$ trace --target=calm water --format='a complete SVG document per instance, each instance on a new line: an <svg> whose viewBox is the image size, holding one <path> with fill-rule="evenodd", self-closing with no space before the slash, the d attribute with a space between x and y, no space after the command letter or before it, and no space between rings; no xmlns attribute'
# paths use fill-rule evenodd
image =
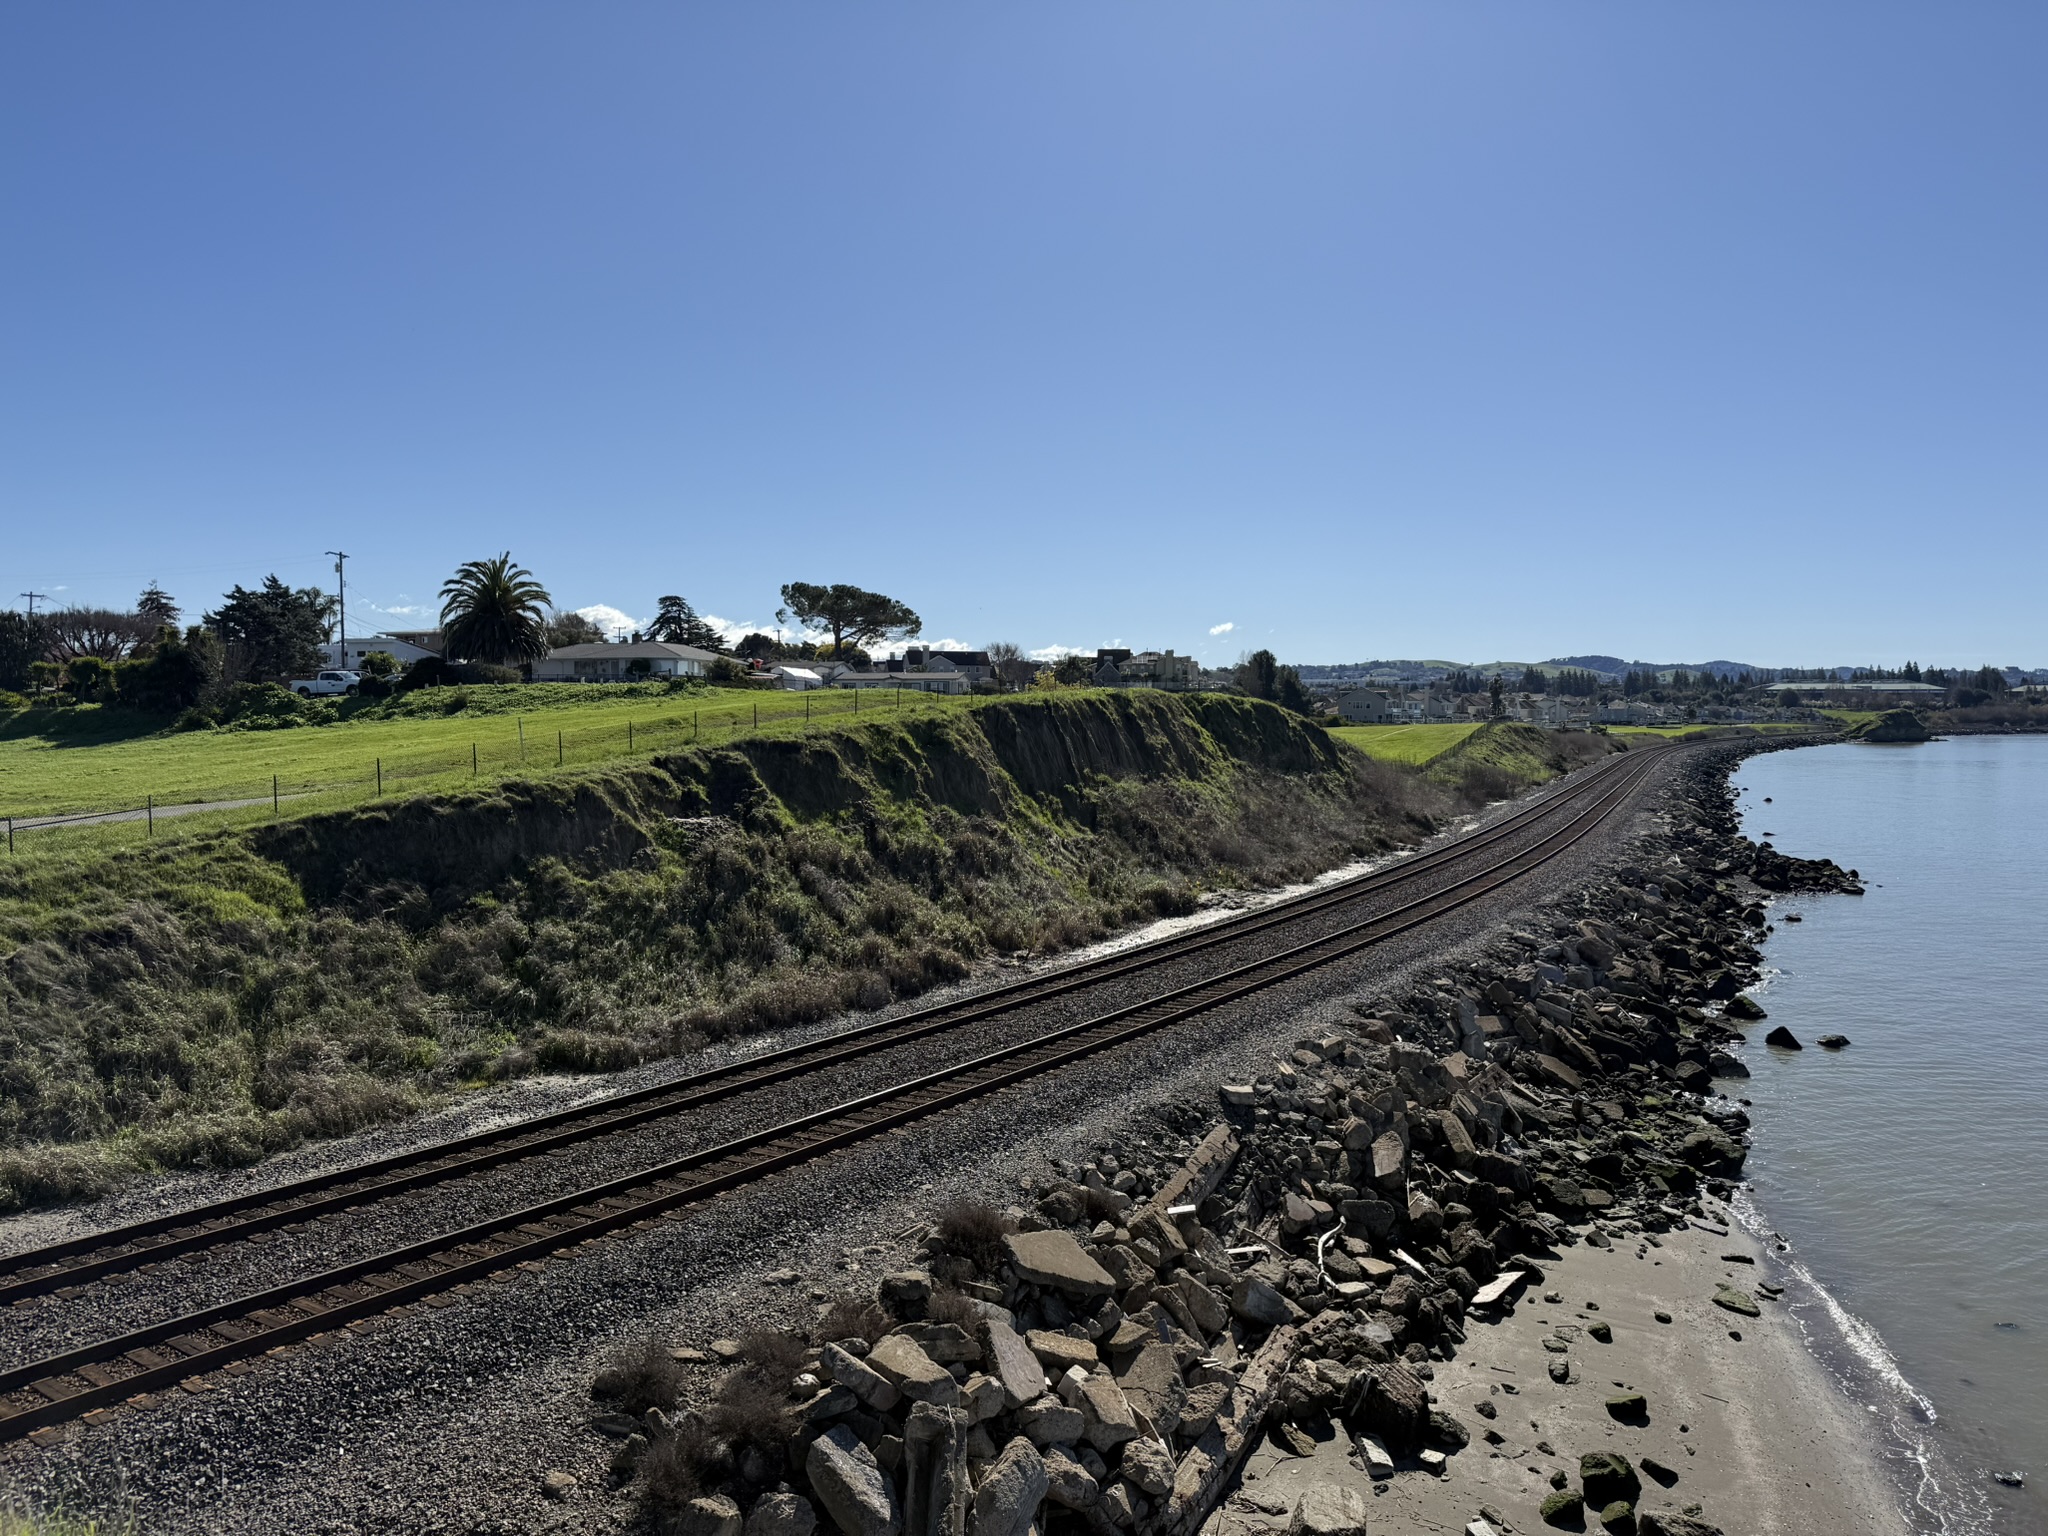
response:
<svg viewBox="0 0 2048 1536"><path fill-rule="evenodd" d="M1801 1323L1859 1400L1869 1404L1926 1532L2048 1533L2048 977L2048 737L1967 737L1913 746L1840 745L1764 755L1737 773L1746 831L1792 854L1830 857L1864 875L1868 895L1779 899L1773 914L1803 913L1801 924L1780 923L1765 947L1772 973L1758 995L1772 1021L1751 1028L1751 1082L1725 1085L1754 1101L1753 1222L1790 1240ZM1760 1034L1784 1023L1808 1046L1799 1054L1766 1050ZM1991 1481L1991 1468L2025 1470L2031 1486L2014 1492ZM1854 1043L1839 1055L1814 1048L1817 1035L1845 1033Z"/></svg>

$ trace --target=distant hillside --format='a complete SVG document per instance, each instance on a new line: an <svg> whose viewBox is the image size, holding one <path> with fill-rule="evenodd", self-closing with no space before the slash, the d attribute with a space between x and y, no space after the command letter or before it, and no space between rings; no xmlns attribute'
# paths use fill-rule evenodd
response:
<svg viewBox="0 0 2048 1536"><path fill-rule="evenodd" d="M1571 668L1591 671L1618 679L1631 670L1664 673L1680 669L1692 673L1709 673L1721 677L1734 677L1747 673L1753 676L1764 669L1754 664L1717 660L1701 663L1651 663L1639 660L1628 663L1617 657L1604 655L1588 655L1551 659L1538 665L1546 669Z"/></svg>
<svg viewBox="0 0 2048 1536"><path fill-rule="evenodd" d="M1679 669L1694 673L1710 672L1718 676L1733 677L1762 670L1754 665L1723 660L1700 663L1653 663L1627 660L1611 655L1581 655L1536 662L1505 660L1463 662L1440 659L1382 659L1348 663L1302 664L1298 669L1305 682L1329 682L1375 677L1406 682L1433 681L1459 669L1489 675L1497 672L1517 676L1530 666L1553 673L1564 668L1589 671L1618 682L1631 670L1664 673Z"/></svg>

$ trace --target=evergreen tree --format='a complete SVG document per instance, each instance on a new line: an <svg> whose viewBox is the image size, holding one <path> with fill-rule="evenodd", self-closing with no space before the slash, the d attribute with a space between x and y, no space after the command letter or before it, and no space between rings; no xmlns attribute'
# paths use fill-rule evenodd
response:
<svg viewBox="0 0 2048 1536"><path fill-rule="evenodd" d="M273 574L255 591L236 585L225 597L220 608L203 616L205 626L217 636L225 656L225 674L230 681L282 681L320 668L336 601L316 588L290 589Z"/></svg>
<svg viewBox="0 0 2048 1536"><path fill-rule="evenodd" d="M175 625L179 619L181 610L171 597L152 581L139 597L136 604L136 613L156 626Z"/></svg>
<svg viewBox="0 0 2048 1536"><path fill-rule="evenodd" d="M647 638L661 642L688 646L720 653L726 648L723 636L700 618L690 603L683 596L671 594L660 597L657 615L647 631Z"/></svg>

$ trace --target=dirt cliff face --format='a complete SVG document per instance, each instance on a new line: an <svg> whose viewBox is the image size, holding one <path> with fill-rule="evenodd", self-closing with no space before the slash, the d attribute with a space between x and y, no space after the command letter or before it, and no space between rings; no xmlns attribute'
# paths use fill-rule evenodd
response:
<svg viewBox="0 0 2048 1536"><path fill-rule="evenodd" d="M0 1054L11 1076L0 1132L0 1201L90 1190L136 1165L246 1161L302 1138L356 1128L462 1085L537 1069L595 1070L627 1065L704 1038L819 1019L921 992L996 954L1057 951L1151 916L1189 910L1205 889L1294 879L1424 834L1451 805L1449 793L1407 771L1373 762L1270 704L1211 696L1089 693L999 700L977 709L867 721L796 737L760 736L606 772L415 798L184 843L181 852L111 854L89 879L26 895L45 909L0 937Z"/></svg>

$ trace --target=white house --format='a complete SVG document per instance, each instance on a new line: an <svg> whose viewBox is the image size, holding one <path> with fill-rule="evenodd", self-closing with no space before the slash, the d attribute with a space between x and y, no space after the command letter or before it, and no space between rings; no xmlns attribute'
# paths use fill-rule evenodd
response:
<svg viewBox="0 0 2048 1536"><path fill-rule="evenodd" d="M533 682L629 682L657 678L701 677L718 657L713 653L690 646L654 641L619 644L599 642L553 648L545 658L532 664Z"/></svg>
<svg viewBox="0 0 2048 1536"><path fill-rule="evenodd" d="M818 671L810 668L782 665L778 665L769 670L778 687L786 690L803 691L825 687L825 681Z"/></svg>
<svg viewBox="0 0 2048 1536"><path fill-rule="evenodd" d="M439 656L439 652L390 635L380 634L366 637L350 637L338 642L328 642L322 647L324 668L360 671L363 659L372 652L380 651L391 655L402 669L418 660Z"/></svg>

